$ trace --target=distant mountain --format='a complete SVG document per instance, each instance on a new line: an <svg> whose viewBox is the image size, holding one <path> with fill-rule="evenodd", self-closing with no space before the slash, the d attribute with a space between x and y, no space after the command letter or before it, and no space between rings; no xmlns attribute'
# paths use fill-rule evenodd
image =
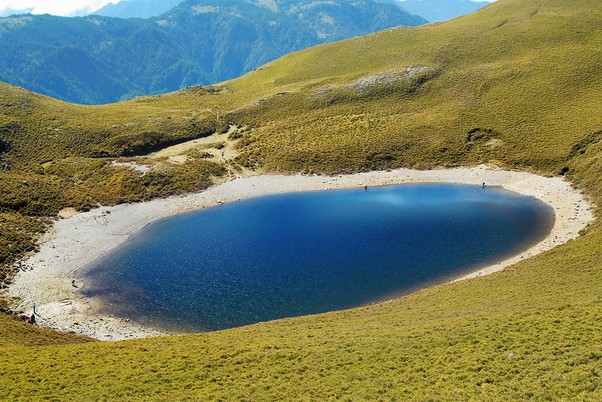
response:
<svg viewBox="0 0 602 402"><path fill-rule="evenodd" d="M471 13L491 3L484 1L459 0L398 0L401 7L410 13L422 16L430 22L434 22L448 20L458 16Z"/></svg>
<svg viewBox="0 0 602 402"><path fill-rule="evenodd" d="M410 14L393 5L376 3L371 0L325 0L188 0L161 16L149 19L121 19L98 16L66 18L43 15L25 15L0 19L0 80L37 92L76 103L92 104L107 103L146 94L162 93L197 84L209 84L236 77L285 54L321 43L339 40L401 25L415 26L426 23L425 19Z"/></svg>
<svg viewBox="0 0 602 402"><path fill-rule="evenodd" d="M93 12L92 14L102 16L122 18L148 18L160 15L175 7L183 1L181 0L123 0L116 4L110 3L103 7Z"/></svg>
<svg viewBox="0 0 602 402"><path fill-rule="evenodd" d="M483 0L383 0L374 0L380 3L397 5L411 14L418 15L431 22L443 21L476 11L489 3L489 1ZM110 17L125 18L148 18L160 15L170 10L179 4L184 0L123 0L116 4L110 3L91 14ZM256 3L262 3L261 0Z"/></svg>

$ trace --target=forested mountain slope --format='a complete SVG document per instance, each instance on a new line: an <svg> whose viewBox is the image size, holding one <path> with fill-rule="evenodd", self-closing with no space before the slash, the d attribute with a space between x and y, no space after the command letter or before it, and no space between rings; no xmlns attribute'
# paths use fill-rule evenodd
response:
<svg viewBox="0 0 602 402"><path fill-rule="evenodd" d="M282 55L321 43L330 42L400 25L417 25L427 22L422 18L411 15L395 6L377 3L370 0L355 1L339 0L325 2L281 0L274 2L257 2L249 0L188 0L161 16L149 19L120 19L97 16L66 18L47 15L28 15L0 18L0 80L33 91L71 102L86 104L108 103L137 96L168 92L192 85L213 83L236 77Z"/></svg>

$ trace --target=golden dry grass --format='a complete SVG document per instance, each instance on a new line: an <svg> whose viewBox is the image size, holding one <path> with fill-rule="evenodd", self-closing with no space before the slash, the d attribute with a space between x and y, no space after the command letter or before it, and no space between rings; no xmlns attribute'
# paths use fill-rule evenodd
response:
<svg viewBox="0 0 602 402"><path fill-rule="evenodd" d="M95 108L66 104L1 85L0 134L3 161L12 169L1 172L2 240L19 244L19 250L3 257L7 267L33 243L29 241L62 206L88 207L98 203L126 202L201 188L224 175L227 167L198 150L182 165L143 157L147 151L225 130L231 124L241 128L234 138L239 165L271 171L330 173L392 168L467 165L492 161L501 166L552 175L563 173L597 205L602 205L602 51L602 4L596 0L500 0L476 13L449 22L412 29L392 30L291 54L241 78L209 88L192 88L181 92ZM602 229L598 220L576 240L489 277L427 289L384 304L315 316L301 317L213 333L125 342L57 345L31 347L30 335L0 347L3 371L0 381L0 399L159 400L167 399L306 400L601 400L602 352ZM110 163L126 152L135 163L148 164L154 173L145 176ZM3 318L3 331L13 333L21 329Z"/></svg>

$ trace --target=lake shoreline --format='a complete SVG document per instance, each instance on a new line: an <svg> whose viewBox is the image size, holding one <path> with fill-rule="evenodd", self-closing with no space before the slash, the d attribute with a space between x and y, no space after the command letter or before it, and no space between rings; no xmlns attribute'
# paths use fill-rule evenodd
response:
<svg viewBox="0 0 602 402"><path fill-rule="evenodd" d="M7 295L21 299L13 308L31 313L35 302L39 325L84 334L100 340L117 340L166 335L167 333L144 327L124 319L98 314L99 301L81 296L78 292L86 285L76 277L77 272L123 243L132 235L151 223L169 216L247 198L280 193L417 183L449 183L494 186L500 186L510 191L537 198L553 208L555 216L554 227L546 238L518 255L477 270L453 281L463 280L489 274L548 250L575 238L594 218L591 208L581 194L560 177L548 178L522 172L505 171L481 165L473 168L439 169L421 171L402 169L332 176L278 175L259 175L234 179L212 187L202 192L133 204L124 204L111 207L100 207L85 213L78 213L55 222L54 227L40 239L40 250L25 262L26 270L18 273Z"/></svg>

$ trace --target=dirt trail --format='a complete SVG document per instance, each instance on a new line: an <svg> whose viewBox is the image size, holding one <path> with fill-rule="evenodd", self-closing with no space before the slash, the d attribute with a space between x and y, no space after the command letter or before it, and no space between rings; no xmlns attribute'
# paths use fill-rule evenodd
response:
<svg viewBox="0 0 602 402"><path fill-rule="evenodd" d="M209 149L211 144L214 144L224 142L227 138L228 133L218 134L217 133L209 136L192 140L171 146L165 148L149 155L152 159L157 159L165 157L175 157L183 155L189 150L194 148L205 149Z"/></svg>
<svg viewBox="0 0 602 402"><path fill-rule="evenodd" d="M196 139L168 147L149 155L153 159L167 158L171 163L184 163L188 158L187 154L190 150L197 149L211 154L214 161L220 161L225 167L228 173L228 179L238 178L256 174L238 165L234 161L238 154L235 145L236 141L229 140L230 135L239 129L235 126L230 126L227 132L223 133L215 133L207 137Z"/></svg>

